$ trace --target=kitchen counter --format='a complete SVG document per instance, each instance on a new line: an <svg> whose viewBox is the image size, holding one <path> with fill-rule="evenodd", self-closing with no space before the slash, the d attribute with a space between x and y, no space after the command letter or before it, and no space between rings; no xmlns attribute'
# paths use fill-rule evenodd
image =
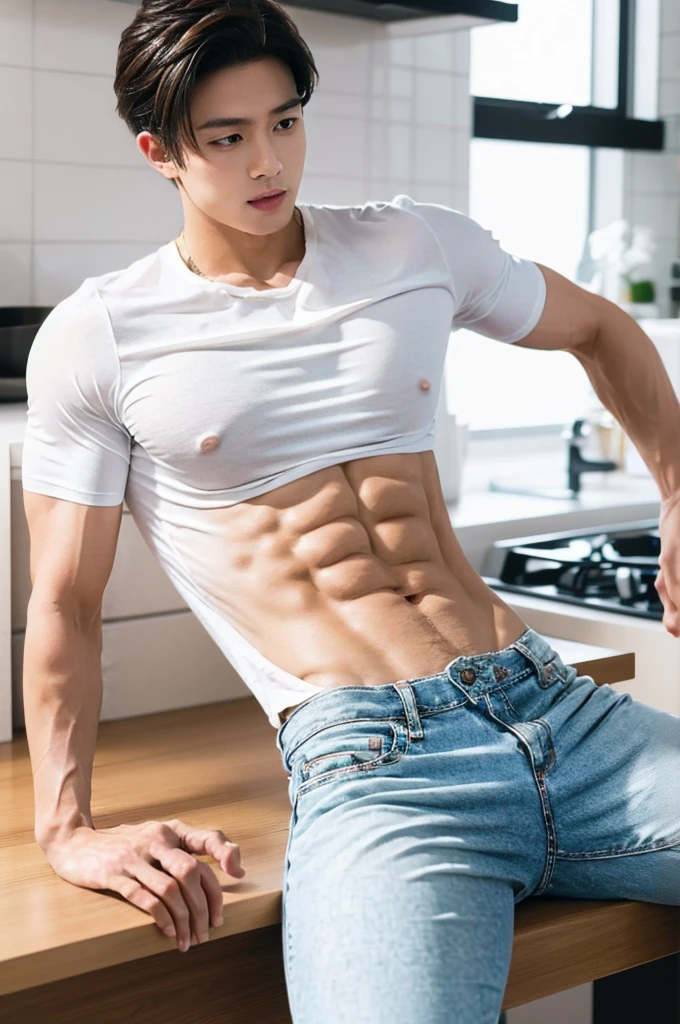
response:
<svg viewBox="0 0 680 1024"><path fill-rule="evenodd" d="M0 919L6 923L0 934L0 993L4 1015L13 1004L7 995L35 989L36 1006L55 1007L55 999L40 1001L49 983L84 975L81 985L69 990L76 1001L95 991L95 972L107 974L117 999L123 995L128 976L140 977L131 961L145 960L151 1001L163 988L154 972L156 964L185 983L214 942L236 936L249 948L247 934L281 923L281 885L290 813L285 773L272 729L253 697L248 698L100 724L93 774L92 811L96 827L178 817L199 827L218 828L239 843L246 875L242 881L227 877L211 857L203 857L216 874L224 894L224 925L210 930L211 943L180 955L175 942L162 934L149 915L111 893L73 887L54 873L34 840L32 774L25 735L0 746ZM627 679L635 673L633 654L546 637L564 661L601 683ZM195 991L196 1022L227 1019L217 1014L203 1017L198 986ZM60 1004L58 1020L83 1021L94 1019L81 1011L68 1018ZM133 1017L112 1015L105 1020L125 1020ZM199 973L192 978L196 986L204 984ZM11 1021L43 1018L11 1016ZM114 987L111 969L119 964ZM254 1012L248 1019L265 1020Z"/></svg>
<svg viewBox="0 0 680 1024"><path fill-rule="evenodd" d="M555 529L579 528L579 518L593 522L593 514L601 512L610 513L619 521L619 514L622 510L626 518L646 518L658 515L660 507L660 494L655 482L632 477L621 470L607 474L593 474L597 479L584 484L578 497L571 499L558 499L491 491L487 489L464 489L458 502L448 506L452 523L456 530L493 523L544 521L548 524L546 528L552 530L555 523L565 522L566 526L555 525ZM535 522L531 527L532 532L541 532L542 527L534 531Z"/></svg>

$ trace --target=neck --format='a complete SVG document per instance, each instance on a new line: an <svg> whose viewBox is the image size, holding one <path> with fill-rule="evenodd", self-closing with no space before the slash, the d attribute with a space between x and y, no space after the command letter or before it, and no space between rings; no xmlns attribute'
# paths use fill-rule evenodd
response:
<svg viewBox="0 0 680 1024"><path fill-rule="evenodd" d="M194 272L200 271L203 276L217 279L231 275L242 275L247 278L265 283L286 268L287 264L300 263L306 250L302 215L296 210L285 226L277 231L266 234L252 234L202 218L188 217L182 232L176 243L182 257Z"/></svg>

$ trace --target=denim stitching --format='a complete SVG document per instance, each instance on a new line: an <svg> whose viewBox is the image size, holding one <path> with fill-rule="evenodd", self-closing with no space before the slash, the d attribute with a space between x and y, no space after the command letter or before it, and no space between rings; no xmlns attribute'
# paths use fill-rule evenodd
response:
<svg viewBox="0 0 680 1024"><path fill-rule="evenodd" d="M505 690L501 686L497 692L510 715L520 722L520 717L509 698Z"/></svg>
<svg viewBox="0 0 680 1024"><path fill-rule="evenodd" d="M296 805L299 798L306 793L327 783L363 772L367 773L382 764L398 763L408 752L410 748L410 740L406 729L402 734L406 740L406 745L403 751L399 750L399 732L394 726L394 741L389 750L379 758L369 762L332 770L320 777L301 782L297 787L296 796Z"/></svg>
<svg viewBox="0 0 680 1024"><path fill-rule="evenodd" d="M379 718L370 716L363 718L348 718L331 722L321 726L310 733L305 733L298 741L295 746L288 749L287 754L289 760L302 744L306 742L313 737L318 735L326 729L341 725L368 723L385 723L392 726L395 716L381 717Z"/></svg>
<svg viewBox="0 0 680 1024"><path fill-rule="evenodd" d="M557 859L562 860L575 860L604 859L623 856L632 856L656 851L666 849L680 848L680 837L670 841L659 841L641 848L637 848L633 850L625 849L620 849L591 851L583 853L569 853L557 850Z"/></svg>
<svg viewBox="0 0 680 1024"><path fill-rule="evenodd" d="M553 766L555 762L555 750L552 729L549 722L545 719L540 717L535 720L541 722L547 729L550 747L550 758L548 763L544 770L544 774L547 774L548 772Z"/></svg>
<svg viewBox="0 0 680 1024"><path fill-rule="evenodd" d="M543 681L545 665L530 647L518 640L510 646L515 648L531 661L538 678L538 685L546 689L546 685ZM547 684L552 685L552 680Z"/></svg>
<svg viewBox="0 0 680 1024"><path fill-rule="evenodd" d="M542 878L532 895L537 896L542 895L552 880L556 861L557 839L555 832L554 820L545 782L545 771L541 770L537 772L534 770L535 777L540 794L546 828L547 840L547 846L546 861Z"/></svg>
<svg viewBox="0 0 680 1024"><path fill-rule="evenodd" d="M545 868L543 877L533 895L537 896L543 894L550 883L554 872L558 845L552 808L545 780L547 774L555 763L555 751L551 726L544 718L538 717L536 721L541 722L547 729L550 747L548 764L536 774L536 780L539 787L547 829L547 852Z"/></svg>
<svg viewBox="0 0 680 1024"><path fill-rule="evenodd" d="M526 738L510 724L501 720L494 714L486 694L485 702L492 718L513 733L526 749L539 795L546 834L546 858L542 878L532 895L541 895L548 885L552 877L554 868L557 845L557 840L554 831L554 824L548 796L544 781L545 775L543 771L536 768L533 752L530 744Z"/></svg>
<svg viewBox="0 0 680 1024"><path fill-rule="evenodd" d="M391 741L388 751L382 750L381 754L371 760L362 763L367 767L379 762L386 753L394 749L396 743L397 733L394 723L390 722L388 724L391 731L391 736L386 738ZM303 779L310 766L321 760L338 756L339 751L332 751L332 752L315 756L305 761L301 767L301 772ZM347 766L347 769L335 769L338 770L347 770L350 768L359 767L359 765ZM384 745L385 736L379 735L378 737ZM350 751L343 751L339 753L353 753ZM311 781L308 778L304 781Z"/></svg>
<svg viewBox="0 0 680 1024"><path fill-rule="evenodd" d="M294 973L292 969L293 949L290 927L290 922L287 907L290 889L290 877L291 861L290 854L293 837L293 833L297 819L297 796L293 805L290 822L285 861L286 867L286 882L282 900L282 929L284 934L286 947L286 961L290 968L285 970L289 990Z"/></svg>
<svg viewBox="0 0 680 1024"><path fill-rule="evenodd" d="M514 686L536 672L535 668L533 666L529 666L510 679L509 682L507 678L493 687L489 688L487 692L495 692L498 688Z"/></svg>
<svg viewBox="0 0 680 1024"><path fill-rule="evenodd" d="M429 710L422 709L418 706L418 712L420 717L429 717L451 710L455 710L459 708L463 708L468 702L468 698L464 697L463 699L458 699L448 703Z"/></svg>
<svg viewBox="0 0 680 1024"><path fill-rule="evenodd" d="M495 681L493 685L489 686L485 685L482 692L477 695L482 697L488 694L494 693L503 688L507 688L516 685L537 672L533 666L529 666L519 672L510 679L506 678L501 681ZM476 699L472 692L476 683L471 684L469 689L465 689L463 685L452 679L451 682L465 693L465 701L460 703L465 703ZM422 712L423 715L428 712Z"/></svg>
<svg viewBox="0 0 680 1024"><path fill-rule="evenodd" d="M292 756L300 746L304 742L312 736L316 735L324 729L335 725L362 722L385 722L389 723L397 721L407 723L404 714L378 718L371 716L359 719L355 718L344 719L339 721L334 721L317 729L312 733L306 734L292 747L284 751L288 762L287 767L289 766ZM468 701L467 697L460 699L456 699L448 703L437 707L431 710L423 710L418 706L418 712L421 717L435 715L445 711L453 710L464 706ZM364 686L356 689L365 690Z"/></svg>

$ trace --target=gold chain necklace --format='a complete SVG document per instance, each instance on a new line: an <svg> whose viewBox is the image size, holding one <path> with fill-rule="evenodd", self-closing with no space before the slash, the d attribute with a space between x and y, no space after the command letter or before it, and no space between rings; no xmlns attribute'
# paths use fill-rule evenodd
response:
<svg viewBox="0 0 680 1024"><path fill-rule="evenodd" d="M181 258L191 271L207 280L211 280L198 267L193 260L189 252L184 233L183 228L178 240L174 240ZM297 221L297 209L295 211L297 222L303 227L303 239L306 245L306 238L303 219L301 215ZM179 246L179 238L186 251L186 258Z"/></svg>
<svg viewBox="0 0 680 1024"><path fill-rule="evenodd" d="M178 250L184 262L193 272L202 277L207 279L206 275L198 268L189 253L184 234L184 229L183 229L180 236L183 245L186 250L186 259L184 256L178 246Z"/></svg>

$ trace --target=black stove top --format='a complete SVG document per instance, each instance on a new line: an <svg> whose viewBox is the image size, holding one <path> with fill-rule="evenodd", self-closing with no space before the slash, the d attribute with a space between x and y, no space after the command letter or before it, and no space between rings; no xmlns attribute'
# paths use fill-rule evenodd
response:
<svg viewBox="0 0 680 1024"><path fill-rule="evenodd" d="M662 620L665 609L653 584L659 571L660 541L657 518L586 530L580 529L498 541L489 549L483 567L482 579L494 590L528 594L564 603L584 605L618 613Z"/></svg>

